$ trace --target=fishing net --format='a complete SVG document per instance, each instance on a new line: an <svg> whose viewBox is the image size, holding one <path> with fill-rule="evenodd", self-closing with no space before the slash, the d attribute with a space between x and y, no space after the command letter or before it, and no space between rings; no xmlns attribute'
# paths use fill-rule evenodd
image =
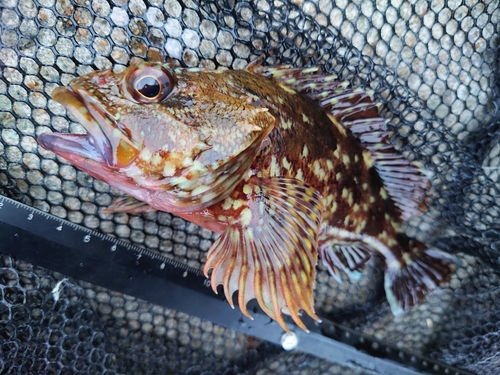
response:
<svg viewBox="0 0 500 375"><path fill-rule="evenodd" d="M185 66L241 68L258 56L265 55L264 64L316 65L360 86L372 89L393 134L392 141L408 158L422 162L432 180L427 213L408 222L407 234L455 254L460 264L448 287L430 297L427 301L398 318L393 317L384 298L382 265L378 258L370 261L361 280L338 283L320 266L317 282L316 313L402 349L427 356L478 374L497 374L500 363L500 216L499 71L500 12L498 0L371 1L367 0L256 1L137 0L2 0L0 8L0 185L2 194L70 221L150 249L199 269L215 236L210 232L167 213L152 213L143 215L107 214L102 211L120 193L39 147L35 136L50 129L57 132L82 132L84 128L67 117L61 106L50 99L51 90L95 69L112 68L119 72L131 63L143 60L164 60ZM282 352L278 347L199 319L55 273L5 255L0 258L0 373L129 374L363 374L369 371L352 365L348 368L299 353Z"/></svg>

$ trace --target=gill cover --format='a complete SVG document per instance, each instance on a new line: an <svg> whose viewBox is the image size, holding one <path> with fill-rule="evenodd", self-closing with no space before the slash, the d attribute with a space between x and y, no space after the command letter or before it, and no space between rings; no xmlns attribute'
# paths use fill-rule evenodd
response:
<svg viewBox="0 0 500 375"><path fill-rule="evenodd" d="M168 97L173 91L176 81L173 75L160 65L141 64L137 66L133 66L128 69L122 80L122 91L128 99L139 104L146 104L159 103ZM119 120L111 132L105 130L109 130L103 127L103 132L111 143L113 158L113 164L111 167L119 168L127 166L139 153L139 146L130 139L130 135L126 126L121 126Z"/></svg>

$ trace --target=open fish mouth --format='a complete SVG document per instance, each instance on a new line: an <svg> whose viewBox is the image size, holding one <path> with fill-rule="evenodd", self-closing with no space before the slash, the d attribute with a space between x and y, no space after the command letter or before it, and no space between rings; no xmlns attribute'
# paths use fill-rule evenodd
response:
<svg viewBox="0 0 500 375"><path fill-rule="evenodd" d="M63 106L86 130L88 134L52 133L46 133L39 136L39 143L45 148L65 158L73 161L81 157L105 164L111 168L118 168L127 165L137 156L139 152L133 143L120 127L114 118L107 113L99 103L97 99L88 94L85 90L69 87L57 87L52 94L52 98Z"/></svg>

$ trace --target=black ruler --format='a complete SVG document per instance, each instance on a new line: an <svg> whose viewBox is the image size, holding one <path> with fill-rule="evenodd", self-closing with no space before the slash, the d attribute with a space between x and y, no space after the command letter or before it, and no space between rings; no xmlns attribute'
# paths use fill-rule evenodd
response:
<svg viewBox="0 0 500 375"><path fill-rule="evenodd" d="M427 358L403 351L366 336L352 329L324 319L321 325L304 318L311 332L307 334L287 321L294 334L285 336L281 327L262 313L255 303L249 309L254 317L253 321L243 316L238 309L232 310L222 296L214 293L201 271L170 259L151 251L119 240L48 214L0 195L0 252L62 274L98 285L207 320L220 325L281 345L286 349L299 350L330 361L364 370L367 374L402 375L432 374L457 375L470 373Z"/></svg>

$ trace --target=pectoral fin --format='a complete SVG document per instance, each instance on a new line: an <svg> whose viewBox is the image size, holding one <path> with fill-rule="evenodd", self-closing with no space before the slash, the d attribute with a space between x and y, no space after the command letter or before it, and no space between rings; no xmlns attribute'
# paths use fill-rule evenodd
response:
<svg viewBox="0 0 500 375"><path fill-rule="evenodd" d="M284 321L282 313L288 313L299 327L308 331L298 315L302 309L314 319L319 320L314 311L313 302L313 290L315 286L315 268L317 261L317 239L323 210L319 193L304 183L294 179L277 178L269 179L250 178L245 188L249 204L241 211L239 220L229 226L209 251L204 271L206 275L212 268L211 281L212 288L216 291L218 285L223 285L227 300L232 306L232 294L239 289L238 303L243 314L251 318L246 308L248 301L255 298L263 310L285 330L289 331Z"/></svg>
<svg viewBox="0 0 500 375"><path fill-rule="evenodd" d="M114 199L110 206L106 207L102 212L110 214L117 213L123 213L138 214L154 212L157 210L146 203L135 198L130 196L125 196L123 197L119 197Z"/></svg>

